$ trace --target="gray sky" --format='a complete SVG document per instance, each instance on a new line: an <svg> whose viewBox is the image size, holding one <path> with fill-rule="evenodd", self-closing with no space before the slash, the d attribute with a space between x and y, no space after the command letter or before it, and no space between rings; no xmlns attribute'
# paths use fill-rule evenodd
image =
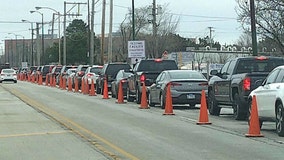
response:
<svg viewBox="0 0 284 160"><path fill-rule="evenodd" d="M236 4L235 0L160 0L156 0L157 4L162 6L168 4L168 10L176 16L180 16L180 22L178 28L177 33L187 38L197 38L209 35L209 31L208 27L213 27L213 31L212 34L215 41L218 41L222 44L231 44L237 41L242 31L239 24L236 19L236 14L235 10ZM31 38L30 23L21 23L23 19L33 22L41 22L41 15L38 13L31 14L30 11L35 9L36 6L47 7L53 8L62 14L64 10L64 0L15 0L9 1L5 0L1 0L0 21L0 40L11 39L15 39L15 34L22 35L17 37L21 39L23 35L26 38ZM128 12L128 8L131 8L131 4L132 0L114 0L114 24L113 31L117 31L119 23L121 23L125 16ZM101 14L102 9L101 0L96 4L95 29L96 34L100 34ZM44 22L51 22L53 11L48 9L42 9L37 11L43 12ZM152 5L153 0L135 0L135 8ZM87 5L82 5L80 8L80 12L83 16L77 17L86 21L87 19ZM87 3L87 0L65 0L65 2L76 2ZM45 24L44 29L46 34L51 27L51 25ZM107 9L106 20L107 24L109 15L108 10L109 4L108 6L109 0L107 0ZM72 4L67 5L67 9L71 9ZM69 21L76 17L68 17ZM108 23L106 26L106 32L108 32ZM57 29L57 24L55 24L55 28ZM71 12L75 13L75 9ZM55 33L57 33L56 29ZM7 34L12 33L14 34Z"/></svg>

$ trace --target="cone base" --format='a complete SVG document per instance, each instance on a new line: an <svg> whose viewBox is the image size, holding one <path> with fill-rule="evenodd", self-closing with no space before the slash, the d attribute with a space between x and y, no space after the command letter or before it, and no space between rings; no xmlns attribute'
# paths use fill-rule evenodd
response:
<svg viewBox="0 0 284 160"><path fill-rule="evenodd" d="M209 122L198 122L195 124L200 125L211 125L213 123Z"/></svg>
<svg viewBox="0 0 284 160"><path fill-rule="evenodd" d="M120 102L116 101L115 103L120 104L125 104L127 102Z"/></svg>
<svg viewBox="0 0 284 160"><path fill-rule="evenodd" d="M264 137L264 135L260 134L245 134L246 137Z"/></svg>
<svg viewBox="0 0 284 160"><path fill-rule="evenodd" d="M163 113L163 115L176 115L173 113Z"/></svg>

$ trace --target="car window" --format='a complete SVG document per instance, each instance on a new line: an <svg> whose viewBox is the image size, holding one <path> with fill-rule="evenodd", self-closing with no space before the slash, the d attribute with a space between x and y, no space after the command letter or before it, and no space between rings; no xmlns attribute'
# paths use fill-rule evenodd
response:
<svg viewBox="0 0 284 160"><path fill-rule="evenodd" d="M278 75L275 81L277 83L283 83L284 81L284 69L280 69L280 72L279 70Z"/></svg>
<svg viewBox="0 0 284 160"><path fill-rule="evenodd" d="M92 73L99 74L100 71L102 71L102 68L94 67L92 68L90 68L90 72Z"/></svg>
<svg viewBox="0 0 284 160"><path fill-rule="evenodd" d="M279 71L279 69L277 69L273 71L268 75L266 83L267 84L275 83L275 81Z"/></svg>
<svg viewBox="0 0 284 160"><path fill-rule="evenodd" d="M228 63L225 63L220 72L222 75L226 75L227 74L227 70L229 66L230 62L226 62Z"/></svg>
<svg viewBox="0 0 284 160"><path fill-rule="evenodd" d="M201 73L197 72L189 71L185 71L187 72L169 72L170 78L173 79L205 79L205 78Z"/></svg>
<svg viewBox="0 0 284 160"><path fill-rule="evenodd" d="M178 69L175 61L166 60L162 61L149 60L145 60L145 61L142 62L144 63L139 64L139 71L161 71L159 72L166 70Z"/></svg>

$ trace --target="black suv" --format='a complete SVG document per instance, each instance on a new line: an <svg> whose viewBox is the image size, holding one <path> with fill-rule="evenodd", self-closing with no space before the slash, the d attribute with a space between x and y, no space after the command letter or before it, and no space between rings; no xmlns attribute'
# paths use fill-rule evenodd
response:
<svg viewBox="0 0 284 160"><path fill-rule="evenodd" d="M112 63L104 64L104 65L101 72L100 72L99 76L96 81L96 92L99 94L103 94L104 84L104 80L107 79L108 87L108 91L112 90L111 89L111 82L114 81L115 78L117 73L121 70L130 70L131 68L131 67L128 63L120 62L116 62Z"/></svg>

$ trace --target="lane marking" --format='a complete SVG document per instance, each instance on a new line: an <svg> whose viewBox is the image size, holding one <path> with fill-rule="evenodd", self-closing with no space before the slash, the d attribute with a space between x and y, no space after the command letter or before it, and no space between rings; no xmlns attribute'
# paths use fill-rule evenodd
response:
<svg viewBox="0 0 284 160"><path fill-rule="evenodd" d="M16 134L4 135L0 135L0 138L4 138L19 137L33 136L46 135L59 134L72 133L72 131L60 131L56 132L48 132L30 133Z"/></svg>
<svg viewBox="0 0 284 160"><path fill-rule="evenodd" d="M128 158L134 160L138 160L140 159L119 147L107 140L87 129L73 121L53 110L38 102L23 94L19 91L15 89L9 89L9 91L6 87L6 90L10 92L27 104L36 109L42 112L55 120L83 138L89 142L90 142L88 136L93 138L93 139L97 140ZM107 149L98 143L96 142L91 142L95 147L104 153L116 160L117 160L121 159L116 155L107 150Z"/></svg>

